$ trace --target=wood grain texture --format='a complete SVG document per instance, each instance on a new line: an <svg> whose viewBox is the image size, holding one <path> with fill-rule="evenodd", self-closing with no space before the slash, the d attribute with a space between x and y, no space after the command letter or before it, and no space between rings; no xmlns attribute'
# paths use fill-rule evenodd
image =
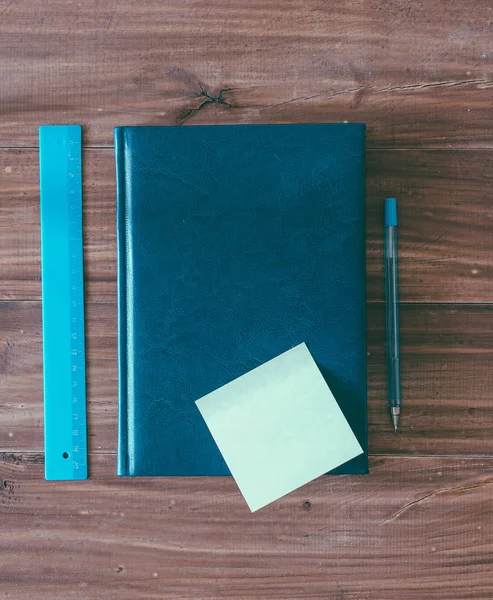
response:
<svg viewBox="0 0 493 600"><path fill-rule="evenodd" d="M387 405L384 314L382 304L370 304L368 308L368 379L370 452L374 454L493 456L493 406L490 399L493 386L493 305L403 305L402 310L402 370L404 405L399 435L392 433ZM43 451L43 434L41 312L39 302L1 302L0 308L0 451ZM117 419L116 304L89 303L87 307L87 336L89 447L92 452L115 452Z"/></svg>
<svg viewBox="0 0 493 600"><path fill-rule="evenodd" d="M491 191L493 187L493 152L479 151L406 151L384 152L367 152L367 247L368 301L383 300L384 287L383 274L383 198L396 195L399 200L399 271L400 299L405 302L493 302L493 207L491 201Z"/></svg>
<svg viewBox="0 0 493 600"><path fill-rule="evenodd" d="M369 429L370 452L377 453L428 455L491 455L493 451L493 405L490 398L493 385L493 307L489 305L407 305L401 306L401 363L403 411L397 436L390 429L387 405L387 365L385 355L385 327L383 305L369 305L368 316L368 355Z"/></svg>
<svg viewBox="0 0 493 600"><path fill-rule="evenodd" d="M0 450L43 450L43 390L41 308L40 302L0 302L0 404ZM89 448L94 451L116 451L117 411L117 356L116 305L89 303L86 308L86 352Z"/></svg>
<svg viewBox="0 0 493 600"><path fill-rule="evenodd" d="M489 0L436 2L431 0L289 0L268 4L261 0L230 2L226 0L172 0L79 2L60 0L42 2L1 0L0 7L0 77L3 86L0 101L0 146L36 146L39 123L80 122L87 125L85 140L90 145L111 145L113 125L135 124L308 122L334 120L364 121L369 124L369 147L493 147L491 100L493 81L493 45L491 4Z"/></svg>
<svg viewBox="0 0 493 600"><path fill-rule="evenodd" d="M400 237L400 277L401 299L408 302L491 302L493 298L493 216L490 193L493 188L493 151L388 151L376 150L367 152L367 237L368 301L383 300L383 197L393 194L399 195ZM33 300L40 299L40 262L38 156L34 150L0 150L0 299ZM85 260L88 300L114 302L116 295L115 174L113 150L88 149L84 155L84 192Z"/></svg>
<svg viewBox="0 0 493 600"><path fill-rule="evenodd" d="M116 599L249 600L321 599L334 600L443 600L490 599L493 595L493 533L491 528L493 460L375 458L371 462L371 477L323 477L252 515L231 478L142 478L136 479L116 478L114 456L91 456L91 481L55 483L43 481L42 455L7 455L0 456L0 508L7 525L0 530L1 593L3 597L24 600L46 596L56 600Z"/></svg>
<svg viewBox="0 0 493 600"><path fill-rule="evenodd" d="M0 299L32 300L41 298L40 225L39 202L39 156L36 150L0 150ZM85 294L87 298L97 300L115 300L116 294L115 165L112 151L88 151L83 153L84 201L84 257L86 278L89 284Z"/></svg>

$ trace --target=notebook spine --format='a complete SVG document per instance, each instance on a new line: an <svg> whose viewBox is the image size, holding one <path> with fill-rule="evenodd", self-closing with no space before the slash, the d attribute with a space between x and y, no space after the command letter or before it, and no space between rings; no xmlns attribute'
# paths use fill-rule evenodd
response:
<svg viewBox="0 0 493 600"><path fill-rule="evenodd" d="M118 429L117 475L124 476L129 474L128 462L128 396L127 363L127 268L126 212L127 210L126 201L124 130L119 126L114 131L116 166L116 182L117 216L116 231L117 235L118 307L118 401L119 408Z"/></svg>

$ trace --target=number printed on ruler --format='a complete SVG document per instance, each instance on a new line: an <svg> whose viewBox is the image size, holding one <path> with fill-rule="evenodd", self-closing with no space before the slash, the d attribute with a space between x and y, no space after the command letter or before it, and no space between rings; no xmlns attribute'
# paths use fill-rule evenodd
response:
<svg viewBox="0 0 493 600"><path fill-rule="evenodd" d="M83 309L83 295L79 285L81 278L80 268L82 264L81 255L76 249L82 246L81 222L79 212L80 208L75 197L76 189L72 188L70 192L70 202L69 206L71 217L69 221L69 239L74 248L71 254L74 264L70 272L72 301L71 302L71 355L72 359L71 364L72 386L73 393L72 404L72 436L73 440L72 451L72 463L73 469L79 469L79 446L78 442L79 434L78 422L79 418L79 401L77 391L79 387L79 381L85 381L84 364L83 330L79 333L79 326L84 324L79 322L78 315ZM70 164L77 160L73 155L72 150L74 146L74 141L70 140L68 150L68 158ZM80 166L77 162L73 165L79 172L69 172L69 177L73 178L80 173Z"/></svg>

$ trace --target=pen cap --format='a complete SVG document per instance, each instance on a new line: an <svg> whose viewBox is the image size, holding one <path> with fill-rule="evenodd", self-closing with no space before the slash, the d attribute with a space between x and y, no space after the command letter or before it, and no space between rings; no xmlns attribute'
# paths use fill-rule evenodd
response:
<svg viewBox="0 0 493 600"><path fill-rule="evenodd" d="M396 198L387 198L385 201L385 209L384 226L398 226L397 215L397 202Z"/></svg>

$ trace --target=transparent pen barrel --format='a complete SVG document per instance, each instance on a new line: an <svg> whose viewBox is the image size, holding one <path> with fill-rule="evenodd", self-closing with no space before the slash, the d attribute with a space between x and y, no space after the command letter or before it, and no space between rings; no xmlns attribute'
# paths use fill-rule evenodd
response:
<svg viewBox="0 0 493 600"><path fill-rule="evenodd" d="M386 312L386 346L388 366L388 397L390 406L400 406L401 402L400 367L399 313L398 308L399 297L398 292L398 227L388 226L385 229L384 259L385 261L385 290Z"/></svg>

